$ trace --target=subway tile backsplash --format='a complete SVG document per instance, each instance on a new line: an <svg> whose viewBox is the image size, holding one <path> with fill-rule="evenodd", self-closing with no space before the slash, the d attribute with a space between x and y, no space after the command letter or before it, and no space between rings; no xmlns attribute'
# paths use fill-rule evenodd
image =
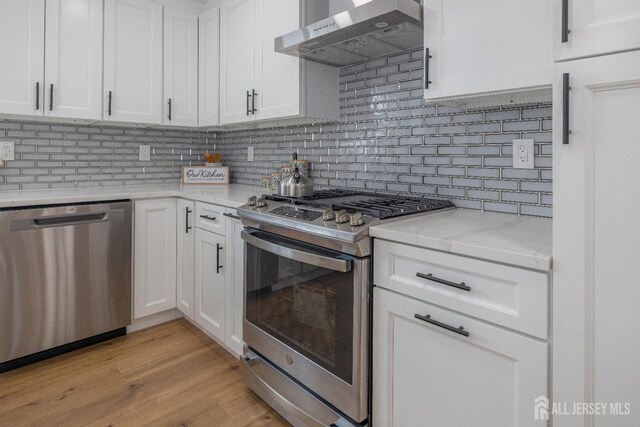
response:
<svg viewBox="0 0 640 427"><path fill-rule="evenodd" d="M482 110L467 110L441 105L426 105L422 99L422 49L400 54L342 68L340 86L340 119L338 123L216 133L210 132L31 122L0 120L0 139L16 140L16 159L0 168L0 191L16 190L166 183L179 182L180 166L200 163L205 149L221 152L232 171L232 182L259 185L260 177L275 170L288 161L292 152L313 162L311 176L317 188L344 187L451 199L459 207L551 217L552 213L552 111L549 103L499 107ZM512 140L531 137L535 142L535 170L512 169ZM138 148L140 144L152 145L152 162L138 162ZM255 162L247 162L247 146L255 146Z"/></svg>
<svg viewBox="0 0 640 427"><path fill-rule="evenodd" d="M0 140L15 140L15 161L6 162L4 167L0 167L0 191L38 189L174 183L180 180L180 166L203 161L202 154L206 149L215 150L214 133L201 132L105 126L90 126L34 122L0 121ZM149 144L152 150L151 162L139 162L138 146L142 144Z"/></svg>
<svg viewBox="0 0 640 427"><path fill-rule="evenodd" d="M293 152L313 163L311 176L317 188L342 187L444 198L452 200L457 206L484 210L551 217L552 213L552 113L550 104L510 105L482 110L466 110L448 106L426 105L422 98L422 49L341 68L340 88L340 122L335 124L227 132L218 135L218 146L232 170L234 183L258 184L261 175L268 174L287 162ZM512 140L521 138L535 139L535 170L512 169ZM255 162L246 162L248 146L255 146Z"/></svg>

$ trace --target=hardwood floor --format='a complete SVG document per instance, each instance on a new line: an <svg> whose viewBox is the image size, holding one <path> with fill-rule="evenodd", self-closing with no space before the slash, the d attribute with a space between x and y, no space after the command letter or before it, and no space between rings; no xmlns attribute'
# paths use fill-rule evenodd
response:
<svg viewBox="0 0 640 427"><path fill-rule="evenodd" d="M183 318L97 345L12 371L0 374L0 426L269 426L289 426L289 424L243 384L238 371L239 361Z"/></svg>

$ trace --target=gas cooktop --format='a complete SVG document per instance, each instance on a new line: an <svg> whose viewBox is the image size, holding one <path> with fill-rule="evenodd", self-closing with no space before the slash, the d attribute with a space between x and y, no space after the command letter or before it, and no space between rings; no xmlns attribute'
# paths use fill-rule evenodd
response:
<svg viewBox="0 0 640 427"><path fill-rule="evenodd" d="M315 191L312 196L301 198L286 197L275 195L252 196L246 204L237 208L237 213L246 227L267 231L333 249L338 249L342 252L364 256L370 253L369 227L407 215L427 213L456 207L449 201L436 199L337 189Z"/></svg>
<svg viewBox="0 0 640 427"><path fill-rule="evenodd" d="M300 206L308 206L325 209L330 208L334 211L346 210L350 215L359 212L367 216L382 219L392 218L400 216L454 207L454 204L446 200L414 197L338 189L316 191L311 197L298 198L270 195L264 196L267 200L283 202Z"/></svg>

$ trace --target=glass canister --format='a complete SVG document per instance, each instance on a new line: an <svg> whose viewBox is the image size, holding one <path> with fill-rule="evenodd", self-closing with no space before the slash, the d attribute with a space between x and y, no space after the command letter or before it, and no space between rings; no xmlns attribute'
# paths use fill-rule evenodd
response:
<svg viewBox="0 0 640 427"><path fill-rule="evenodd" d="M298 167L300 174L306 177L309 177L310 167L310 162L307 160L300 160L296 159L292 161L292 165L291 166L293 170L297 167Z"/></svg>
<svg viewBox="0 0 640 427"><path fill-rule="evenodd" d="M262 188L267 189L270 187L271 177L271 175L264 175L266 176L262 176L261 179Z"/></svg>
<svg viewBox="0 0 640 427"><path fill-rule="evenodd" d="M271 194L276 194L278 193L280 180L282 179L282 172L273 172L272 174L271 172L271 177L269 186L269 190Z"/></svg>
<svg viewBox="0 0 640 427"><path fill-rule="evenodd" d="M282 179L283 179L289 176L293 173L293 170L291 166L289 165L284 165L281 169L280 171L282 172Z"/></svg>

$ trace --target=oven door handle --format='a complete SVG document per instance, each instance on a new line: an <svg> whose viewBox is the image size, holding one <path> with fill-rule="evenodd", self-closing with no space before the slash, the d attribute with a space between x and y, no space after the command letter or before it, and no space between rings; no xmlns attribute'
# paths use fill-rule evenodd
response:
<svg viewBox="0 0 640 427"><path fill-rule="evenodd" d="M328 269L345 273L351 271L352 267L352 260L343 260L325 256L309 253L286 247L269 242L254 236L246 231L242 231L241 236L246 242L258 248L286 258Z"/></svg>

